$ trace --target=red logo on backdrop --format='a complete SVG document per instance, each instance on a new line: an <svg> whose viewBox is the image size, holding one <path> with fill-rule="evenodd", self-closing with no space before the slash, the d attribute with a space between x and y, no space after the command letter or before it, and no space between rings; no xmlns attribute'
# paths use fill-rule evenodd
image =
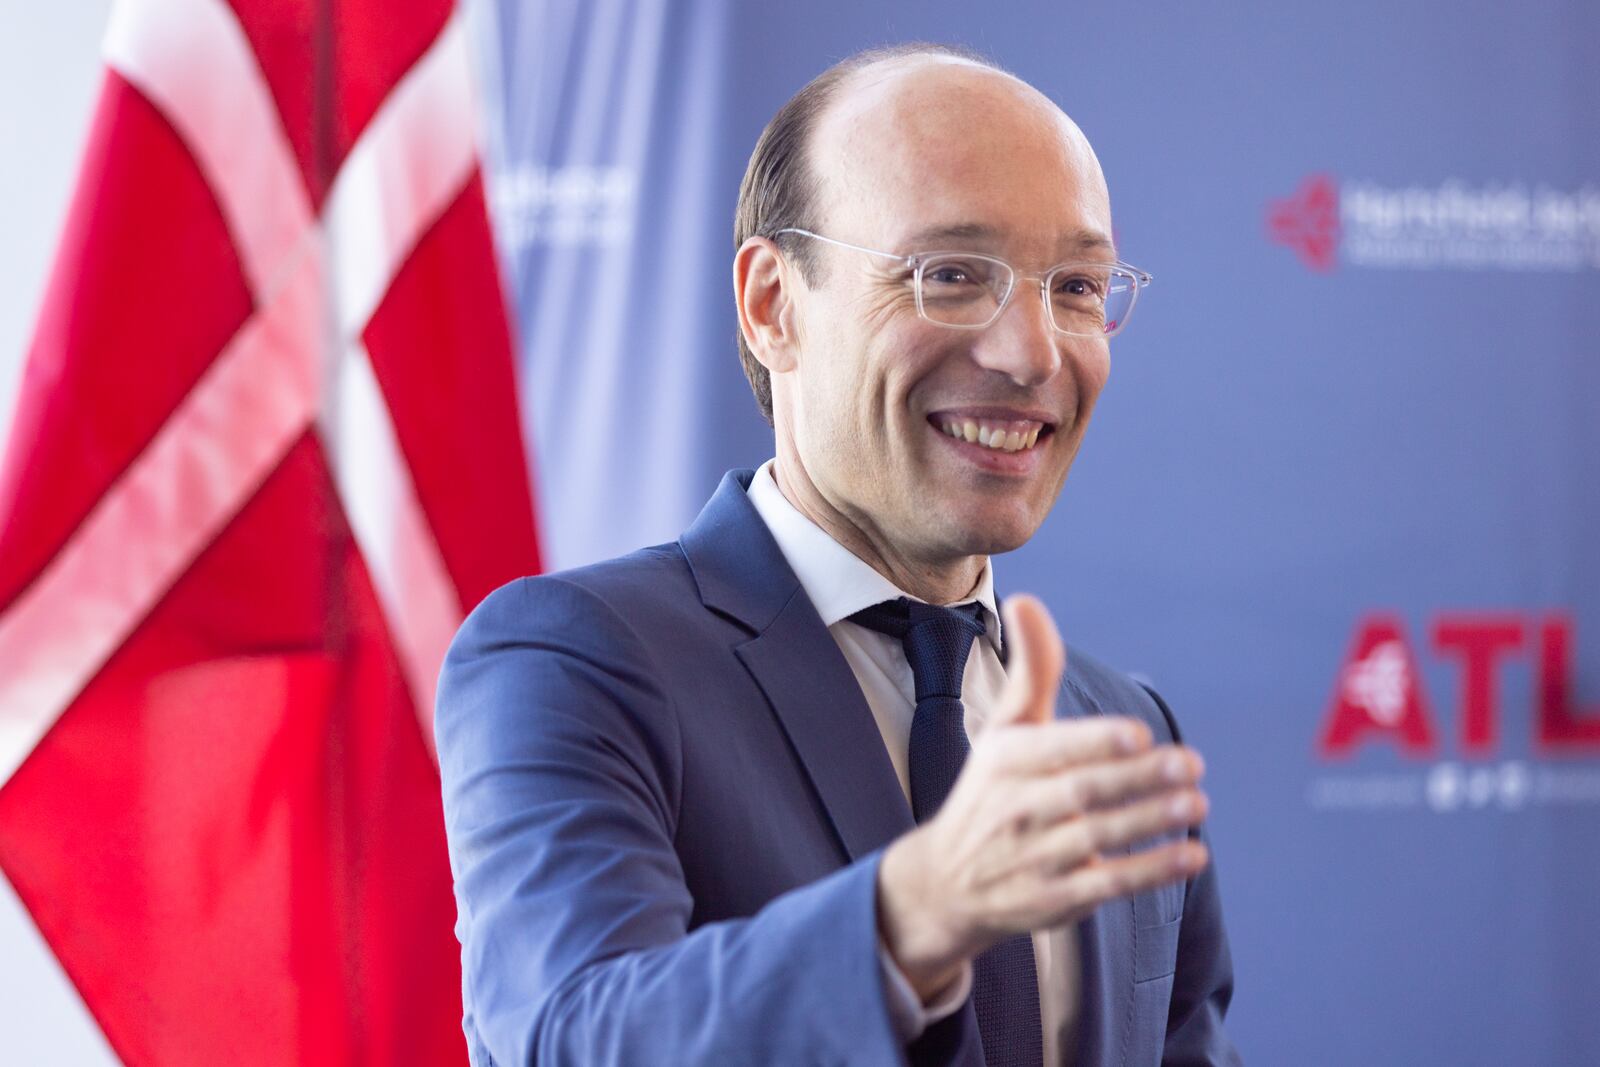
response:
<svg viewBox="0 0 1600 1067"><path fill-rule="evenodd" d="M1304 263L1315 270L1326 271L1333 269L1336 264L1340 232L1339 193L1335 180L1327 174L1315 174L1306 178L1290 197L1270 201L1267 216L1267 228L1272 239L1293 249Z"/></svg>
<svg viewBox="0 0 1600 1067"><path fill-rule="evenodd" d="M1514 613L1445 613L1436 618L1428 634L1433 655L1452 661L1461 673L1461 703L1456 715L1456 741L1462 755L1492 756L1500 737L1499 668L1509 657L1534 656L1533 743L1538 752L1600 755L1600 707L1580 709L1571 689L1575 624L1567 615L1527 616ZM1343 758L1367 743L1392 743L1404 755L1426 758L1436 754L1442 730L1429 706L1413 646L1402 624L1394 615L1371 615L1358 624L1352 645L1336 680L1332 703L1317 747L1323 757Z"/></svg>
<svg viewBox="0 0 1600 1067"><path fill-rule="evenodd" d="M1348 753L1372 734L1395 741L1404 753L1427 756L1435 750L1436 738L1413 654L1398 618L1374 615L1360 627L1336 685L1333 708L1320 744L1325 755Z"/></svg>

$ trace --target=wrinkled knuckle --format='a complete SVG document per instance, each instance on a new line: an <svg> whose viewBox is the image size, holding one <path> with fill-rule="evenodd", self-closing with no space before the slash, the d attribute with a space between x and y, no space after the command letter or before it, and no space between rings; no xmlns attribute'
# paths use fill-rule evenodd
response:
<svg viewBox="0 0 1600 1067"><path fill-rule="evenodd" d="M1135 795L1142 791L1142 784L1122 766L1106 770L1096 782L1093 794L1089 799L1090 805L1109 809L1126 801L1131 795Z"/></svg>
<svg viewBox="0 0 1600 1067"><path fill-rule="evenodd" d="M1000 822L1005 833L1014 840L1029 836L1035 828L1036 816L1028 807L1020 803L1013 802L1006 805L1001 814Z"/></svg>

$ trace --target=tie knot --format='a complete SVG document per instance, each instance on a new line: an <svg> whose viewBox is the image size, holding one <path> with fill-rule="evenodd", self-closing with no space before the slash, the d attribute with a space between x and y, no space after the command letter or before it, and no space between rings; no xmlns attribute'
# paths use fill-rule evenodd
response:
<svg viewBox="0 0 1600 1067"><path fill-rule="evenodd" d="M902 597L866 608L849 617L850 621L900 640L913 674L917 703L934 696L960 698L964 672L972 641L986 632L981 604L971 603L952 608L936 606Z"/></svg>

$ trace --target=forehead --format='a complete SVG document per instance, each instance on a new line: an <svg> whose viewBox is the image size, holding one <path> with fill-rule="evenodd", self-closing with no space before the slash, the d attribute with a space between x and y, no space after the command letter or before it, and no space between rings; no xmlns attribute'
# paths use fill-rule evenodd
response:
<svg viewBox="0 0 1600 1067"><path fill-rule="evenodd" d="M809 148L809 162L818 181L818 222L830 236L899 251L914 251L905 243L943 232L958 248L988 245L1045 263L1084 249L1085 241L1110 244L1110 203L1099 164L1082 133L1051 101L1014 77L960 59L920 56L874 65L847 78L816 125Z"/></svg>

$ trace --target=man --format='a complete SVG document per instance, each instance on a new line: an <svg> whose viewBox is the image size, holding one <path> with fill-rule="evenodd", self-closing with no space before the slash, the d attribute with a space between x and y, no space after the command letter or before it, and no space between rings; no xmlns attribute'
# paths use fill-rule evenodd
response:
<svg viewBox="0 0 1600 1067"><path fill-rule="evenodd" d="M755 472L734 472L680 541L578 571L515 583L492 595L462 627L441 677L437 730L463 954L467 1041L475 1063L1228 1063L1238 1058L1221 1027L1233 981L1216 891L1198 828L1205 811L1198 756L1181 747L1160 698L1076 652L1068 659L1042 604L1014 596L999 621L989 557L1025 543L1056 500L1109 370L1109 342L1148 276L1115 264L1107 188L1089 144L1057 107L1017 79L963 55L922 47L862 54L823 74L780 111L758 145L740 195L734 282L747 373L776 435L776 459Z"/></svg>

